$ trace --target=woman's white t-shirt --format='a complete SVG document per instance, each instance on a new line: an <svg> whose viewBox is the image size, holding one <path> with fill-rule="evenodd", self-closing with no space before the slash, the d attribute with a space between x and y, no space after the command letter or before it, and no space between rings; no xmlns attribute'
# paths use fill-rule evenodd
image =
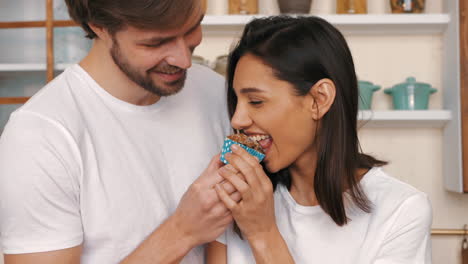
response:
<svg viewBox="0 0 468 264"><path fill-rule="evenodd" d="M342 264L351 263L362 264L431 263L431 257L430 230L432 219L431 205L426 195L407 184L389 176L380 168L373 168L361 179L361 185L372 204L373 209L370 214L354 208L347 210L349 221L347 225L340 227L318 206L303 206L297 203L284 185L278 185L274 194L276 221L279 229L296 263L319 264ZM227 229L225 236L217 240L227 245L227 253L228 263L255 263L254 257L247 241L239 238L232 228Z"/></svg>

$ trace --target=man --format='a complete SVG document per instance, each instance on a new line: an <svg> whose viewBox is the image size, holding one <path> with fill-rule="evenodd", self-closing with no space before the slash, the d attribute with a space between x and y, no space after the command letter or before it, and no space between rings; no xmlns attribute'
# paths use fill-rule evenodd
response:
<svg viewBox="0 0 468 264"><path fill-rule="evenodd" d="M108 263L203 263L203 244L218 237L232 220L231 214L218 199L213 186L223 180L216 172L221 165L216 155L204 171L209 159L219 151L223 138L229 131L223 79L206 68L191 65L191 54L202 38L200 23L204 15L199 0L66 0L72 18L82 26L94 43L87 57L78 65L72 66L50 83L11 116L0 141L0 229L6 264L77 263L103 264Z"/></svg>

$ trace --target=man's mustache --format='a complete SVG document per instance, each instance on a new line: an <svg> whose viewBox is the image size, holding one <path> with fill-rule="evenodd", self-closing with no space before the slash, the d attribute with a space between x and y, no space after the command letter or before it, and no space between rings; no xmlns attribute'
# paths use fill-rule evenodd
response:
<svg viewBox="0 0 468 264"><path fill-rule="evenodd" d="M166 64L160 65L158 65L149 70L149 72L155 71L158 72L174 72L178 71L183 70L182 68L165 63Z"/></svg>

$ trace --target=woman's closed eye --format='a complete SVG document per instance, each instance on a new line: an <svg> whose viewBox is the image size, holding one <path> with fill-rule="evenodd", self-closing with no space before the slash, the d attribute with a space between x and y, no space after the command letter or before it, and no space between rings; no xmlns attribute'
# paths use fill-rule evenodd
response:
<svg viewBox="0 0 468 264"><path fill-rule="evenodd" d="M264 103L265 100L264 99L257 96L248 96L246 99L248 100L249 104L254 106L258 106Z"/></svg>
<svg viewBox="0 0 468 264"><path fill-rule="evenodd" d="M254 106L258 106L262 104L264 102L260 100L250 100L249 103L250 104Z"/></svg>

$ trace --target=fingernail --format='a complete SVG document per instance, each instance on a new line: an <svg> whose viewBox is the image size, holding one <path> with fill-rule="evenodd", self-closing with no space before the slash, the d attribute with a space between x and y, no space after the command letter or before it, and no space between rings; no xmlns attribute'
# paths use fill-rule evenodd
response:
<svg viewBox="0 0 468 264"><path fill-rule="evenodd" d="M239 146L235 144L233 144L232 146L231 144L231 149L234 150L234 151L239 149Z"/></svg>

